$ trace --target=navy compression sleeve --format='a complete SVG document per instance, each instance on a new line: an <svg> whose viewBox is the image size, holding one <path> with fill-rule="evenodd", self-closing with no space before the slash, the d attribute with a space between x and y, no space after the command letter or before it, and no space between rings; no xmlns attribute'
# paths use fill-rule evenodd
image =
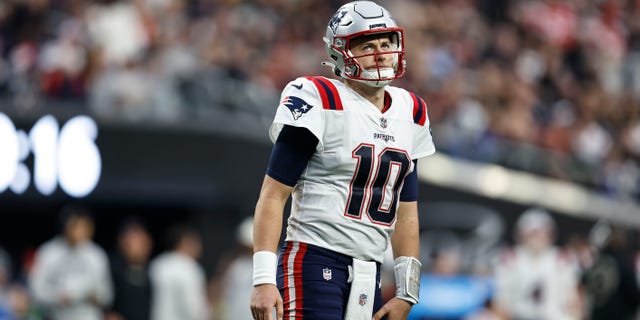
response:
<svg viewBox="0 0 640 320"><path fill-rule="evenodd" d="M400 194L400 201L406 202L417 201L418 192L417 171L417 160L413 160L414 164L414 170L408 175L406 177L404 181L403 187Z"/></svg>
<svg viewBox="0 0 640 320"><path fill-rule="evenodd" d="M308 129L304 128L285 125L280 132L272 151L267 169L267 175L276 180L288 186L294 186L297 182L314 152L319 141Z"/></svg>

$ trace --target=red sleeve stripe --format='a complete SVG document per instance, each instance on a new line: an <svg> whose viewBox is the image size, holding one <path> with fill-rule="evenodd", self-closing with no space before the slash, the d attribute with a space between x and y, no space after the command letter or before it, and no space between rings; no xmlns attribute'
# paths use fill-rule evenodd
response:
<svg viewBox="0 0 640 320"><path fill-rule="evenodd" d="M307 79L312 81L318 90L323 104L323 109L330 110L343 110L343 106L340 99L337 88L335 86L331 81L323 77L306 77Z"/></svg>
<svg viewBox="0 0 640 320"><path fill-rule="evenodd" d="M424 126L426 121L427 112L426 108L426 104L422 98L411 92L409 92L412 98L414 106L413 113L414 123L418 124L419 125Z"/></svg>

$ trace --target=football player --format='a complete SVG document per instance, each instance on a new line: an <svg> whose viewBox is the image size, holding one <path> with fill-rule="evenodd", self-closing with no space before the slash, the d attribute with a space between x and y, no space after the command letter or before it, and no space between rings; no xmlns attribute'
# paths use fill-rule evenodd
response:
<svg viewBox="0 0 640 320"><path fill-rule="evenodd" d="M254 286L251 301L253 319L270 320L275 306L278 319L381 319L385 317L391 320L405 319L412 305L418 302L420 272L418 227L416 159L435 153L425 102L413 93L388 84L404 74L406 66L404 52L403 33L386 9L370 1L356 1L343 5L329 21L324 39L330 62L325 62L341 80L318 77L299 77L284 88L270 132L274 145L255 211L254 238ZM383 305L380 292L380 265L386 248L391 243L395 260L396 296ZM288 197L292 196L291 215L288 220L285 242L278 259L276 252L282 229L283 210Z"/></svg>
<svg viewBox="0 0 640 320"><path fill-rule="evenodd" d="M568 254L553 244L556 230L555 222L550 214L542 208L529 208L518 219L515 226L516 244L513 248L506 250L497 263L495 269L495 294L496 306L511 319L549 319L560 320L583 319L577 283L578 277L575 265Z"/></svg>

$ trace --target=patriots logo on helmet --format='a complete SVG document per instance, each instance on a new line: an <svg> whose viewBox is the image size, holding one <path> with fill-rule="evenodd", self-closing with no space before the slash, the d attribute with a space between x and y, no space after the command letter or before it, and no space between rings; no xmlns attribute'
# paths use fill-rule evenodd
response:
<svg viewBox="0 0 640 320"><path fill-rule="evenodd" d="M288 108L291 112L294 120L298 120L301 116L314 107L302 99L294 96L288 96L283 99L281 103Z"/></svg>
<svg viewBox="0 0 640 320"><path fill-rule="evenodd" d="M343 10L336 12L329 22L329 27L335 34L337 28L340 24L342 20L348 12L347 10Z"/></svg>

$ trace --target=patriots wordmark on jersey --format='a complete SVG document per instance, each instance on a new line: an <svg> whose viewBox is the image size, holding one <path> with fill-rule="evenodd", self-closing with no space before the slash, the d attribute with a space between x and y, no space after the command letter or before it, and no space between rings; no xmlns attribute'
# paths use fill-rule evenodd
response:
<svg viewBox="0 0 640 320"><path fill-rule="evenodd" d="M283 89L281 102L270 130L270 137L275 142L282 127L286 125L306 128L319 139L317 149L293 190L291 215L289 221L286 240L308 243L327 248L361 259L381 261L394 225L400 192L405 178L414 168L413 160L433 154L435 150L429 128L426 105L422 99L409 91L391 86L384 87L391 99L391 105L384 113L364 98L338 80L332 80L322 77L300 77Z"/></svg>

